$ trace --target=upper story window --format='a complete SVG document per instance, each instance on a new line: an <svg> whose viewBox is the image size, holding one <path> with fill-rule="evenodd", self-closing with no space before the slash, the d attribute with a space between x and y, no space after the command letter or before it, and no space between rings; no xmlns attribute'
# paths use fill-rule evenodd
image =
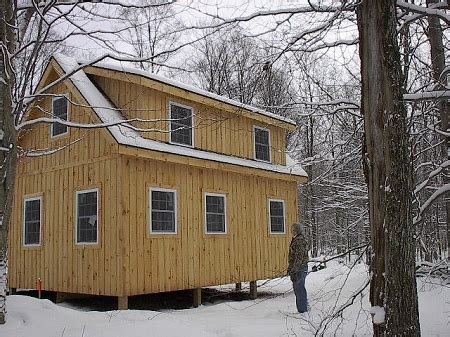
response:
<svg viewBox="0 0 450 337"><path fill-rule="evenodd" d="M176 234L177 230L176 225L177 221L176 190L154 188L150 188L150 232L154 234Z"/></svg>
<svg viewBox="0 0 450 337"><path fill-rule="evenodd" d="M267 129L262 128L254 126L254 133L255 155L255 159L258 160L267 162L271 162L270 147L270 131Z"/></svg>
<svg viewBox="0 0 450 337"><path fill-rule="evenodd" d="M226 195L221 194L205 193L205 210L206 232L208 234L225 234L227 230L226 227Z"/></svg>
<svg viewBox="0 0 450 337"><path fill-rule="evenodd" d="M190 107L178 104L172 102L169 104L170 116L170 142L173 143L193 147L194 142L193 140L194 136L193 129L193 109Z"/></svg>
<svg viewBox="0 0 450 337"><path fill-rule="evenodd" d="M68 121L68 102L67 97L63 96L61 97L57 97L53 98L52 103L52 114L53 118L62 119L60 120ZM56 122L51 124L51 133L52 137L55 137L66 134L68 131L68 127L65 125Z"/></svg>
<svg viewBox="0 0 450 337"><path fill-rule="evenodd" d="M28 198L24 200L24 246L37 246L41 244L41 232L42 210L42 197L36 197L34 198Z"/></svg>
<svg viewBox="0 0 450 337"><path fill-rule="evenodd" d="M99 216L98 199L98 189L91 189L93 190L76 191L76 208L77 212L76 221L76 244L94 244L98 243L98 220Z"/></svg>
<svg viewBox="0 0 450 337"><path fill-rule="evenodd" d="M270 228L270 233L273 234L285 234L285 210L284 201L282 200L274 200L270 199L269 202L269 206Z"/></svg>

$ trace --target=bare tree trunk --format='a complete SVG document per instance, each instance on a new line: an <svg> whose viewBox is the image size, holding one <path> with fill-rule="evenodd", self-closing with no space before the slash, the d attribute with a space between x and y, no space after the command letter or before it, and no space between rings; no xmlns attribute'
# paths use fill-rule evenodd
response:
<svg viewBox="0 0 450 337"><path fill-rule="evenodd" d="M365 144L366 148L365 161L369 194L369 215L371 226L371 237L373 253L370 298L372 306L379 306L385 309L385 321L381 324L374 323L374 336L420 336L420 328L415 273L415 257L414 230L411 219L412 176L409 139L407 124L407 112L403 100L403 88L404 82L401 70L400 55L396 27L396 0L373 1L363 0L358 11L358 25L360 40L361 75L362 83L362 108L365 124Z"/></svg>
<svg viewBox="0 0 450 337"><path fill-rule="evenodd" d="M314 188L311 182L308 186L308 199L310 216L311 234L311 257L317 257L319 253L318 244L318 231L316 215L315 207L314 192ZM308 151L307 153L308 157L312 158L314 154L314 121L312 116L310 116L308 125L307 142L308 146L307 147ZM314 180L313 179L313 165L309 165L307 168L307 173L310 181Z"/></svg>
<svg viewBox="0 0 450 337"><path fill-rule="evenodd" d="M0 134L2 133L0 144L2 148L0 152L0 211L3 216L2 226L0 228L0 324L5 323L6 317L6 279L8 236L8 229L12 208L17 152L16 144L17 142L17 133L15 127L15 121L12 106L12 92L14 84L14 77L6 50L2 48L0 56ZM11 50L14 45L16 38L14 30L15 22L14 3L10 0L0 0L0 39L3 44L3 48L7 48Z"/></svg>
<svg viewBox="0 0 450 337"><path fill-rule="evenodd" d="M447 80L447 74L444 74L445 64L445 52L443 42L443 33L439 18L435 16L427 16L429 27L428 32L431 50L431 60L433 71L433 79L435 80L437 87L436 89L441 90L445 88ZM449 128L448 121L448 116L450 112L450 104L447 99L439 101L439 108L441 124L441 130L445 131ZM448 261L450 261L450 197L448 193L444 197L446 204L447 234L447 255ZM448 160L449 137L443 136L444 142L442 148L442 158ZM428 0L426 2L428 7L441 1L437 0ZM443 173L444 179L448 176L448 169ZM443 182L448 184L448 177L447 180Z"/></svg>

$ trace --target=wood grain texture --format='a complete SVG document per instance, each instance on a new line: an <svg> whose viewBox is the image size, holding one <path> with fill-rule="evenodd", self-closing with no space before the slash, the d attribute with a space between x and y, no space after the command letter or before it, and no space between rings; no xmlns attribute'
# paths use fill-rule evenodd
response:
<svg viewBox="0 0 450 337"><path fill-rule="evenodd" d="M206 286L262 279L285 275L291 224L297 221L297 177L247 168L238 168L203 160L134 149L117 145L107 129L70 129L67 135L57 138L50 138L50 125L40 124L21 133L19 142L24 151L62 148L53 154L39 157L22 157L18 160L14 206L10 234L9 267L9 283L11 288L36 288L37 278L42 280L44 290L60 292L118 296L126 296L184 289L194 289ZM255 121L250 118L215 109L196 103L194 107L202 117L202 125L196 133L196 141L202 149L253 158L251 129ZM113 103L130 109L125 112L134 116L145 111L145 118L165 118L168 101L175 98L136 83L125 86L117 81L98 77L97 84L112 97ZM153 235L149 229L149 187L169 188L177 190L177 235ZM76 191L99 188L99 242L94 245L75 245ZM36 194L43 195L42 246L30 248L23 246L23 197ZM227 199L227 235L205 235L205 213L204 196L205 192L225 194ZM71 101L70 120L82 123L99 122L94 113L70 82L66 81L53 88L53 93L67 94ZM272 236L269 232L268 198L284 199L286 208L286 234ZM29 114L29 118L38 118L50 112L51 102L49 98L40 100ZM274 144L284 148L284 129L271 125ZM167 141L167 133L153 133L146 136L156 140ZM273 157L282 165L284 156L273 153ZM224 122L205 123L216 118L224 118ZM167 122L154 123L159 128L167 127ZM192 102L183 98L182 103Z"/></svg>

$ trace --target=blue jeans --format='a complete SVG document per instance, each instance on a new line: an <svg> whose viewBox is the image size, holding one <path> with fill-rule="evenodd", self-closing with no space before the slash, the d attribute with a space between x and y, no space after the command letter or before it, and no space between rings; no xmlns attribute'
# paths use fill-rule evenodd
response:
<svg viewBox="0 0 450 337"><path fill-rule="evenodd" d="M296 304L298 312L303 313L301 312L306 312L308 310L307 305L307 294L305 286L305 280L308 272L308 268L307 266L300 270L296 273L292 275L291 279L293 283L293 287L296 298Z"/></svg>

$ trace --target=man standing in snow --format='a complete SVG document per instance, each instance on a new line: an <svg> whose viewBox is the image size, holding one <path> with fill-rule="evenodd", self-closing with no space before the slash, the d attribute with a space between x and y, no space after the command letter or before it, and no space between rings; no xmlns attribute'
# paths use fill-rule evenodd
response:
<svg viewBox="0 0 450 337"><path fill-rule="evenodd" d="M289 250L289 258L288 273L293 283L294 292L296 297L296 305L299 313L307 312L307 294L305 286L305 281L308 270L308 256L309 244L304 234L302 226L296 222L292 227L293 235Z"/></svg>

